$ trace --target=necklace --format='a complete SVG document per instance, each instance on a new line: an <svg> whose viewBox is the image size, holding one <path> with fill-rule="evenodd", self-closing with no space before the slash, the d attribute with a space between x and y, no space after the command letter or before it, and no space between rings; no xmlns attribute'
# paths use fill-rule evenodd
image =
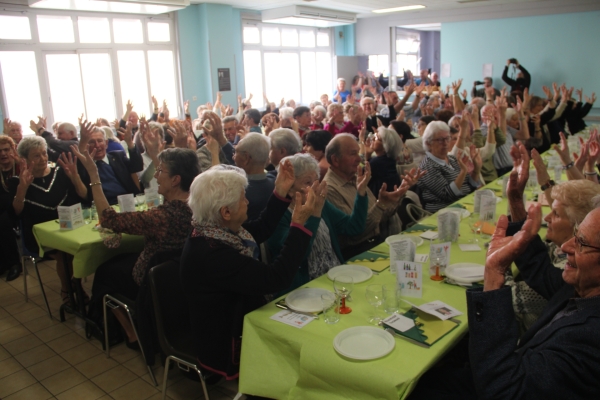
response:
<svg viewBox="0 0 600 400"><path fill-rule="evenodd" d="M51 190L55 181L57 175L57 171L61 168L57 166L54 171L54 173L51 181L50 184L47 189L32 182L31 185L32 186L47 193ZM45 185L45 177L42 177L42 180Z"/></svg>
<svg viewBox="0 0 600 400"><path fill-rule="evenodd" d="M0 175L1 177L1 183L4 190L8 192L8 188L6 182L5 183L4 173L5 171L1 171ZM10 174L11 175L6 178L9 178L13 176L15 176L15 165L13 162L12 170ZM10 168L9 170L6 171L10 171Z"/></svg>

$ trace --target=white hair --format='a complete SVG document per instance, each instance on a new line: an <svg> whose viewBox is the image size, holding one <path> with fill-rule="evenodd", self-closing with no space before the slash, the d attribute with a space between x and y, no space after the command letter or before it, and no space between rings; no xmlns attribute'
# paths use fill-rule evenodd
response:
<svg viewBox="0 0 600 400"><path fill-rule="evenodd" d="M403 144L398 133L394 130L386 128L382 126L378 128L378 134L381 139L384 149L386 153L387 157L392 159L397 160L402 152L403 148Z"/></svg>
<svg viewBox="0 0 600 400"><path fill-rule="evenodd" d="M114 133L112 129L112 128L104 126L103 126L99 128L102 129L104 133L106 138L111 139L115 138L114 137Z"/></svg>
<svg viewBox="0 0 600 400"><path fill-rule="evenodd" d="M280 119L292 119L294 110L292 107L283 107L279 109L279 115Z"/></svg>
<svg viewBox="0 0 600 400"><path fill-rule="evenodd" d="M445 122L441 121L431 121L427 126L425 130L422 138L423 142L423 147L425 151L430 151L429 143L436 133L441 132L445 132L450 133L450 128Z"/></svg>
<svg viewBox="0 0 600 400"><path fill-rule="evenodd" d="M246 135L238 144L236 148L236 152L246 152L251 155L252 165L258 165L265 166L269 160L270 142L269 137L263 135L255 132L251 132Z"/></svg>
<svg viewBox="0 0 600 400"><path fill-rule="evenodd" d="M327 111L324 106L320 105L316 105L313 111L317 111L321 112L324 117L326 116L327 112Z"/></svg>
<svg viewBox="0 0 600 400"><path fill-rule="evenodd" d="M230 166L226 169L213 167L202 173L195 178L190 187L190 192L188 204L193 214L193 219L199 223L212 223L221 225L223 221L220 211L222 207L226 207L236 210L240 199L240 197L248 183L247 179L243 170Z"/></svg>
<svg viewBox="0 0 600 400"><path fill-rule="evenodd" d="M297 180L300 177L309 172L315 172L318 180L320 176L320 169L318 163L315 158L311 155L307 153L299 153L292 156L288 156L283 158L280 163L282 163L286 160L290 161L294 169L294 175Z"/></svg>
<svg viewBox="0 0 600 400"><path fill-rule="evenodd" d="M57 131L61 129L65 129L66 131L73 132L73 133L76 138L77 134L77 130L76 127L72 124L68 122L60 122L57 126Z"/></svg>
<svg viewBox="0 0 600 400"><path fill-rule="evenodd" d="M518 112L513 108L507 108L505 116L506 121L508 121L512 119L512 117Z"/></svg>
<svg viewBox="0 0 600 400"><path fill-rule="evenodd" d="M40 136L36 136L30 135L32 136L27 136L22 139L18 144L17 149L18 155L22 158L27 159L30 152L32 150L40 148L47 150L47 144L45 139Z"/></svg>
<svg viewBox="0 0 600 400"><path fill-rule="evenodd" d="M301 140L299 136L296 132L291 129L285 128L281 128L274 130L270 133L269 137L271 141L271 147L275 149L285 149L288 156L301 152L302 148L302 144Z"/></svg>

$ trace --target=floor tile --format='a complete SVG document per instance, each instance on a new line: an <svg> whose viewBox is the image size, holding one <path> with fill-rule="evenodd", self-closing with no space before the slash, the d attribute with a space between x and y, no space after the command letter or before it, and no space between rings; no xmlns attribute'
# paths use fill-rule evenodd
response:
<svg viewBox="0 0 600 400"><path fill-rule="evenodd" d="M15 356L15 359L22 365L26 368L55 356L56 354L53 350L46 345L42 344L27 351Z"/></svg>
<svg viewBox="0 0 600 400"><path fill-rule="evenodd" d="M44 343L36 336L32 334L27 335L22 337L4 345L3 346L8 352L14 356L22 353L40 345Z"/></svg>
<svg viewBox="0 0 600 400"><path fill-rule="evenodd" d="M84 376L73 367L69 368L41 381L45 388L49 390L53 395L57 395L68 390L77 385L87 380Z"/></svg>
<svg viewBox="0 0 600 400"><path fill-rule="evenodd" d="M179 381L186 378L185 377L178 368L174 367L169 370L167 386L170 386ZM159 365L157 368L157 366L153 367L153 371L157 382L161 387L164 376L164 367ZM142 376L145 381L153 385L152 379L151 378L149 372Z"/></svg>
<svg viewBox="0 0 600 400"><path fill-rule="evenodd" d="M146 399L158 393L158 390L143 380L138 378L131 382L109 393L115 400L128 400L132 398L141 399Z"/></svg>
<svg viewBox="0 0 600 400"><path fill-rule="evenodd" d="M1 379L14 373L24 368L21 364L12 357L11 357L4 360L0 361L0 379Z"/></svg>
<svg viewBox="0 0 600 400"><path fill-rule="evenodd" d="M54 325L47 328L40 330L34 334L43 341L47 342L57 338L65 335L71 333L70 329L62 324Z"/></svg>
<svg viewBox="0 0 600 400"><path fill-rule="evenodd" d="M7 288L3 288L0 297L0 303L4 307L14 304L24 302L24 298L22 294L15 289L9 286L5 287Z"/></svg>
<svg viewBox="0 0 600 400"><path fill-rule="evenodd" d="M20 325L20 323L18 320L11 316L7 316L1 319L0 320L0 332L4 331L4 330L12 328Z"/></svg>
<svg viewBox="0 0 600 400"><path fill-rule="evenodd" d="M55 374L71 367L70 364L61 357L57 355L43 361L32 366L27 368L30 373L39 381L47 378Z"/></svg>
<svg viewBox="0 0 600 400"><path fill-rule="evenodd" d="M201 383L185 378L174 384L168 388L167 393L168 396L175 400L187 400L192 399L203 398L203 391Z"/></svg>
<svg viewBox="0 0 600 400"><path fill-rule="evenodd" d="M87 342L86 339L81 338L80 336L73 332L68 334L61 337L48 342L47 345L59 354L60 354L74 347L78 346Z"/></svg>
<svg viewBox="0 0 600 400"><path fill-rule="evenodd" d="M74 399L81 400L95 400L107 394L99 388L90 381L87 380L82 383L56 396L60 400L70 400Z"/></svg>
<svg viewBox="0 0 600 400"><path fill-rule="evenodd" d="M61 357L62 357L72 365L74 366L99 354L102 352L90 344L86 342L69 350L60 353Z"/></svg>
<svg viewBox="0 0 600 400"><path fill-rule="evenodd" d="M49 327L62 324L58 319L58 313L53 312L54 319L50 319L47 315L45 315L27 322L23 323L23 326L30 330L31 332L35 333L45 329Z"/></svg>
<svg viewBox="0 0 600 400"><path fill-rule="evenodd" d="M75 366L77 370L83 374L89 379L94 377L112 368L116 367L118 363L112 359L108 358L103 354L99 354L91 358L80 363Z"/></svg>
<svg viewBox="0 0 600 400"><path fill-rule="evenodd" d="M6 350L5 351L4 347L0 346L0 361L4 360L5 359L10 358L12 357L10 353Z"/></svg>
<svg viewBox="0 0 600 400"><path fill-rule="evenodd" d="M53 398L52 394L45 389L44 386L39 383L35 383L35 384L27 387L5 398L4 400L44 400L48 399Z"/></svg>
<svg viewBox="0 0 600 400"><path fill-rule="evenodd" d="M147 366L144 360L141 356L141 355L128 361L122 364L140 377L144 375L149 372L148 371Z"/></svg>
<svg viewBox="0 0 600 400"><path fill-rule="evenodd" d="M23 326L21 325L15 327L4 330L0 336L0 345L4 345L22 337L30 334L31 332Z"/></svg>
<svg viewBox="0 0 600 400"><path fill-rule="evenodd" d="M0 319L2 319L6 317L10 316L10 314L0 306ZM0 291L2 290L0 287Z"/></svg>
<svg viewBox="0 0 600 400"><path fill-rule="evenodd" d="M37 382L35 379L28 371L24 370L20 370L10 375L0 379L0 398L4 398L25 388Z"/></svg>
<svg viewBox="0 0 600 400"><path fill-rule="evenodd" d="M106 392L109 393L117 389L138 378L138 376L126 368L118 364L117 366L91 379L93 383L99 387Z"/></svg>
<svg viewBox="0 0 600 400"><path fill-rule="evenodd" d="M111 347L110 352L110 357L116 361L120 363L124 363L134 358L139 356L140 354L139 352L132 349L127 348L125 344L121 342L121 344Z"/></svg>
<svg viewBox="0 0 600 400"><path fill-rule="evenodd" d="M20 301L13 303L15 304L5 305L3 304L4 309L13 315L35 308L39 308L39 306L34 303L30 301L26 303L24 297L21 293L16 297L20 297Z"/></svg>

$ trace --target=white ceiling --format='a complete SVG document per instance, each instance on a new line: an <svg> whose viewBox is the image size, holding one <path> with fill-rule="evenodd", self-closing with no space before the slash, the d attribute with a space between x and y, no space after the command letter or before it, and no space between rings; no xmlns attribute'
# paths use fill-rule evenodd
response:
<svg viewBox="0 0 600 400"><path fill-rule="evenodd" d="M420 19L430 14L438 14L446 11L472 13L477 14L486 9L509 9L514 8L539 9L540 14L545 14L546 3L554 5L560 3L566 7L573 7L578 5L597 6L600 10L600 1L596 0L366 0L318 0L314 1L292 0L213 0L208 1L190 0L193 4L208 3L214 3L231 5L237 8L257 11L281 7L295 4L341 11L357 13L359 18L387 16L414 16ZM386 14L377 14L372 12L373 10L412 5L416 4L423 5L427 8L419 10Z"/></svg>

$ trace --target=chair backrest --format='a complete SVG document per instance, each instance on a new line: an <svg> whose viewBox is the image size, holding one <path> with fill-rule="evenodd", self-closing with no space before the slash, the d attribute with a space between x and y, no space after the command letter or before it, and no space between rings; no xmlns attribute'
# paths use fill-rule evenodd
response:
<svg viewBox="0 0 600 400"><path fill-rule="evenodd" d="M38 254L39 249L34 249L38 251L34 252L32 251L26 247L24 237L23 225L22 221L19 221L20 242L22 250L22 255L26 257L38 258L39 256L39 252Z"/></svg>
<svg viewBox="0 0 600 400"><path fill-rule="evenodd" d="M176 349L173 344L174 340L181 335L181 332L191 331L190 318L188 304L180 279L180 263L174 260L169 260L150 269L149 274L150 289L152 294L159 342L162 349L165 354L172 354L181 351L181 349Z"/></svg>

